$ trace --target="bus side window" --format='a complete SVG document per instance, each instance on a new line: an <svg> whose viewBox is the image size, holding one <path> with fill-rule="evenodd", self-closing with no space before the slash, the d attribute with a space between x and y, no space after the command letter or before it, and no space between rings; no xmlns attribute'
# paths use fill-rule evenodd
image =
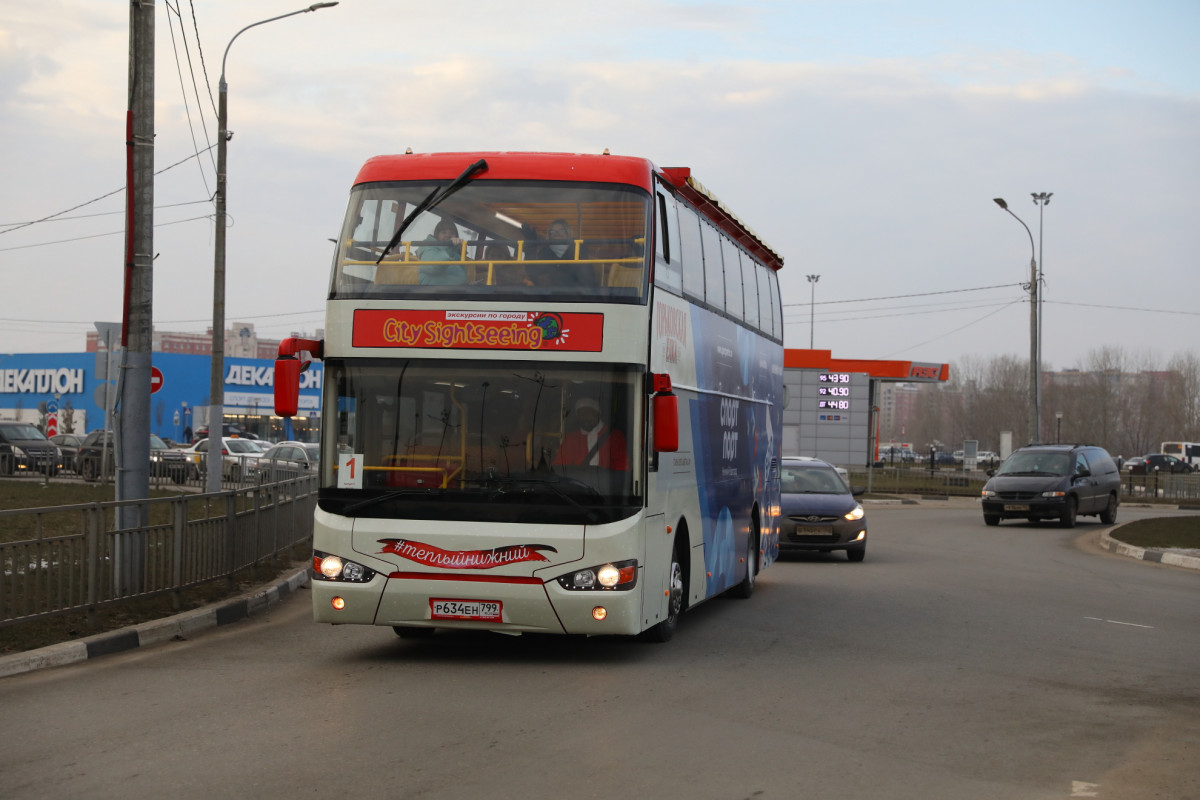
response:
<svg viewBox="0 0 1200 800"><path fill-rule="evenodd" d="M736 320L744 319L742 274L738 248L730 239L722 237L721 242L724 264L726 308L727 313Z"/></svg>
<svg viewBox="0 0 1200 800"><path fill-rule="evenodd" d="M769 281L772 325L774 336L778 339L783 339L783 325L781 317L781 311L779 290L777 273L773 270L768 270L769 274Z"/></svg>
<svg viewBox="0 0 1200 800"><path fill-rule="evenodd" d="M702 302L704 298L704 266L699 217L691 208L684 204L680 204L679 209L681 256L683 269L682 282L684 295L698 300Z"/></svg>
<svg viewBox="0 0 1200 800"><path fill-rule="evenodd" d="M741 251L740 256L743 286L744 290L744 311L745 322L756 329L759 324L759 302L754 260L746 253Z"/></svg>
<svg viewBox="0 0 1200 800"><path fill-rule="evenodd" d="M720 233L714 226L707 222L703 222L701 228L704 258L705 290L704 298L706 303L717 311L725 311L725 283L721 247L722 237Z"/></svg>
<svg viewBox="0 0 1200 800"><path fill-rule="evenodd" d="M674 196L660 190L657 194L658 203L656 217L656 255L654 276L656 283L676 294L682 294L682 273L677 206Z"/></svg>
<svg viewBox="0 0 1200 800"><path fill-rule="evenodd" d="M770 269L762 264L756 264L755 271L757 275L759 307L759 329L767 335L774 335L771 310Z"/></svg>

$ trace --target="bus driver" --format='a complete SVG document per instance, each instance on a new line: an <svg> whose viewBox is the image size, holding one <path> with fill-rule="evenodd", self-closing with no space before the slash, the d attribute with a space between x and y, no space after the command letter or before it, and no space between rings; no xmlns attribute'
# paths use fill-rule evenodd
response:
<svg viewBox="0 0 1200 800"><path fill-rule="evenodd" d="M629 470L625 438L619 430L612 429L601 420L599 402L590 398L581 398L575 403L575 415L578 429L567 433L555 459L555 465L589 465L618 470Z"/></svg>

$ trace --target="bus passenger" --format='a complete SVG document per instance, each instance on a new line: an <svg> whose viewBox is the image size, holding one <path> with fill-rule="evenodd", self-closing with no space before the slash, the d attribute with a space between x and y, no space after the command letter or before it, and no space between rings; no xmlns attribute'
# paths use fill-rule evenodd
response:
<svg viewBox="0 0 1200 800"><path fill-rule="evenodd" d="M532 286L593 287L597 285L595 271L591 264L582 263L564 264L535 263L527 266L526 272ZM576 247L572 230L566 219L557 219L550 223L547 232L547 244L543 246L537 256L537 261L561 261L576 262Z"/></svg>
<svg viewBox="0 0 1200 800"><path fill-rule="evenodd" d="M491 261L492 277L490 282L495 285L508 286L530 285L525 273L524 267L518 263L507 263L503 264L495 262L513 262L513 256L508 246L500 244L491 244L485 249L483 259L486 263Z"/></svg>
<svg viewBox="0 0 1200 800"><path fill-rule="evenodd" d="M460 260L462 239L458 238L458 229L456 224L448 218L442 218L437 224L431 237L427 241L440 243L433 246L423 246L419 248L419 260L424 261L448 262ZM466 283L467 276L465 267L461 264L430 264L419 267L419 285L461 285Z"/></svg>
<svg viewBox="0 0 1200 800"><path fill-rule="evenodd" d="M599 402L590 398L580 398L575 405L575 417L579 428L566 434L554 462L557 465L589 465L618 470L629 470L625 439L621 431L610 428L601 419Z"/></svg>

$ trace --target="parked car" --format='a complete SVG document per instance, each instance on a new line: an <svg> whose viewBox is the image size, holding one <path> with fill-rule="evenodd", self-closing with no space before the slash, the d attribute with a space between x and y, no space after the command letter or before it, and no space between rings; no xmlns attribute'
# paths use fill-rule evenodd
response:
<svg viewBox="0 0 1200 800"><path fill-rule="evenodd" d="M71 433L62 433L49 437L50 441L54 443L59 449L61 469L74 471L78 450L85 437Z"/></svg>
<svg viewBox="0 0 1200 800"><path fill-rule="evenodd" d="M781 509L780 552L845 550L849 561L860 562L865 558L867 540L867 522L864 509L857 497L865 492L865 487L850 487L831 464L819 459L808 457L784 457L781 468Z"/></svg>
<svg viewBox="0 0 1200 800"><path fill-rule="evenodd" d="M78 449L73 467L86 481L95 481L105 472L111 476L115 471L114 432L98 429L89 433L83 440ZM149 466L151 477L168 478L177 484L184 483L192 473L191 464L181 451L170 448L159 436L150 433Z"/></svg>
<svg viewBox="0 0 1200 800"><path fill-rule="evenodd" d="M1120 497L1120 476L1114 461L1104 449L1096 446L1043 444L1025 447L1014 451L997 470L988 470L989 478L982 491L982 509L985 523L990 526L998 525L1002 519L1021 518L1034 522L1056 518L1062 527L1074 527L1078 515L1098 515L1104 524L1115 523Z"/></svg>
<svg viewBox="0 0 1200 800"><path fill-rule="evenodd" d="M884 446L879 448L879 461L888 463L901 462L912 462L917 460L917 455L910 449L893 446Z"/></svg>
<svg viewBox="0 0 1200 800"><path fill-rule="evenodd" d="M57 446L46 437L35 424L13 421L0 421L0 474L8 475L35 472L56 475L61 466L61 458Z"/></svg>
<svg viewBox="0 0 1200 800"><path fill-rule="evenodd" d="M319 444L289 441L279 443L268 449L258 462L260 472L269 480L280 480L317 469L319 462Z"/></svg>
<svg viewBox="0 0 1200 800"><path fill-rule="evenodd" d="M222 476L231 480L237 481L254 474L263 452L249 440L238 437L225 437L222 441L222 453L223 457ZM207 456L209 445L209 439L205 437L181 452L192 462L194 470L202 476L207 474Z"/></svg>
<svg viewBox="0 0 1200 800"><path fill-rule="evenodd" d="M225 424L221 427L224 437L234 437L246 439L258 439L259 437L255 434L245 431L235 424ZM193 439L197 441L207 437L209 432L208 426L202 426L194 431Z"/></svg>
<svg viewBox="0 0 1200 800"><path fill-rule="evenodd" d="M1137 475L1153 474L1156 470L1160 473L1168 474L1185 474L1195 471L1195 467L1174 456L1158 453L1152 453L1144 456L1130 459L1125 462L1124 467L1130 474Z"/></svg>

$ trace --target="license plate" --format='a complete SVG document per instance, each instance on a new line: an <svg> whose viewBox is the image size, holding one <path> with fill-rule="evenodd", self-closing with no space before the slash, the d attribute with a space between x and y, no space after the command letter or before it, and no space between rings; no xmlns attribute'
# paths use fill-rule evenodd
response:
<svg viewBox="0 0 1200 800"><path fill-rule="evenodd" d="M1003 507L1005 511L1012 511L1016 512L1023 511L1029 511L1030 509L1029 505L1025 504L1007 504Z"/></svg>
<svg viewBox="0 0 1200 800"><path fill-rule="evenodd" d="M827 536L832 534L833 530L832 526L817 526L808 525L804 526L797 526L795 533L797 537L812 536Z"/></svg>
<svg viewBox="0 0 1200 800"><path fill-rule="evenodd" d="M467 620L497 622L502 621L502 603L498 601L445 599L430 598L430 602L432 619Z"/></svg>

